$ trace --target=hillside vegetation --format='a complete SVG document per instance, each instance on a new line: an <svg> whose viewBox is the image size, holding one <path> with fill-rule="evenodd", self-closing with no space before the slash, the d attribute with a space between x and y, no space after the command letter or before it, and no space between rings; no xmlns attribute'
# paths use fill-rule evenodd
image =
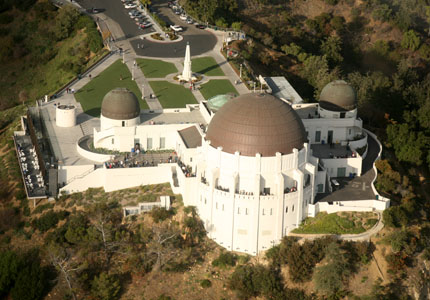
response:
<svg viewBox="0 0 430 300"><path fill-rule="evenodd" d="M19 1L2 1L0 8L0 65L1 76L0 81L0 110L8 108L17 104L35 100L46 94L51 94L85 69L101 52L103 45L95 24L89 17L81 15L73 6L66 6L58 9L47 0L34 1L28 0Z"/></svg>

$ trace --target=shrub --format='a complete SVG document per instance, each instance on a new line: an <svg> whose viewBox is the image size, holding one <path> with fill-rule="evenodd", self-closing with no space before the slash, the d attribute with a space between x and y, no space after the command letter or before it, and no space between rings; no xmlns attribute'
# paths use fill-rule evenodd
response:
<svg viewBox="0 0 430 300"><path fill-rule="evenodd" d="M100 275L95 277L92 282L91 289L92 294L97 298L103 300L109 300L118 299L120 290L121 288L119 279L115 275L110 275L104 272L103 271Z"/></svg>
<svg viewBox="0 0 430 300"><path fill-rule="evenodd" d="M237 258L238 258L236 254L229 252L224 252L220 254L212 263L213 266L224 268L228 266L232 266L232 267L236 265Z"/></svg>
<svg viewBox="0 0 430 300"><path fill-rule="evenodd" d="M57 212L51 211L44 214L39 218L36 219L32 221L32 226L42 232L45 232L50 229L56 226L59 221L64 219L70 214L66 211L61 211Z"/></svg>
<svg viewBox="0 0 430 300"><path fill-rule="evenodd" d="M172 215L172 211L170 210L166 210L165 208L155 207L151 210L150 214L156 224L163 221L170 217Z"/></svg>
<svg viewBox="0 0 430 300"><path fill-rule="evenodd" d="M206 279L202 280L200 283L201 287L206 288L208 288L212 286L212 284L210 280Z"/></svg>

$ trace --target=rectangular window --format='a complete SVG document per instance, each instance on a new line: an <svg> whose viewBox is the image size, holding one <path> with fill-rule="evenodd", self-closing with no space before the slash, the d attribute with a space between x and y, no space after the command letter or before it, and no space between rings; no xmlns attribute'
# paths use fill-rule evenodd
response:
<svg viewBox="0 0 430 300"><path fill-rule="evenodd" d="M288 206L286 206L285 214L286 213L288 213Z"/></svg>
<svg viewBox="0 0 430 300"><path fill-rule="evenodd" d="M112 144L114 144L114 138L112 138Z"/></svg>
<svg viewBox="0 0 430 300"><path fill-rule="evenodd" d="M240 208L238 206L237 213L238 214L240 214Z"/></svg>
<svg viewBox="0 0 430 300"><path fill-rule="evenodd" d="M125 127L125 121L122 121L122 127Z"/></svg>
<svg viewBox="0 0 430 300"><path fill-rule="evenodd" d="M274 209L270 208L270 215L272 215L273 210Z"/></svg>
<svg viewBox="0 0 430 300"><path fill-rule="evenodd" d="M158 148L163 149L165 148L165 137L160 137L160 147Z"/></svg>
<svg viewBox="0 0 430 300"><path fill-rule="evenodd" d="M265 215L265 211L266 210L262 209L262 215Z"/></svg>
<svg viewBox="0 0 430 300"><path fill-rule="evenodd" d="M349 134L350 136L352 131L351 129L350 129L348 130Z"/></svg>
<svg viewBox="0 0 430 300"><path fill-rule="evenodd" d="M152 143L152 138L147 138L147 150L151 150L153 146Z"/></svg>
<svg viewBox="0 0 430 300"><path fill-rule="evenodd" d="M321 140L321 131L316 131L315 134L315 142L320 142Z"/></svg>
<svg viewBox="0 0 430 300"><path fill-rule="evenodd" d="M204 204L208 203L207 202L207 199L205 198Z"/></svg>
<svg viewBox="0 0 430 300"><path fill-rule="evenodd" d="M292 205L292 212L294 212L294 205Z"/></svg>
<svg viewBox="0 0 430 300"><path fill-rule="evenodd" d="M248 215L248 208L245 209L245 214Z"/></svg>

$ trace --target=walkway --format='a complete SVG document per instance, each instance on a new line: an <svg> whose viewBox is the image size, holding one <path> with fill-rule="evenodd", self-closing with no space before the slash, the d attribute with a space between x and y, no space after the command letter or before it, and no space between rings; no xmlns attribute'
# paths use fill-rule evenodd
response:
<svg viewBox="0 0 430 300"><path fill-rule="evenodd" d="M346 178L335 178L340 184L341 187L331 193L321 193L316 195L316 201L321 202L330 202L354 200L372 200L376 198L376 196L373 191L371 185L376 175L373 168L373 164L377 158L380 148L377 142L368 134L368 152L362 163L362 175L352 179Z"/></svg>

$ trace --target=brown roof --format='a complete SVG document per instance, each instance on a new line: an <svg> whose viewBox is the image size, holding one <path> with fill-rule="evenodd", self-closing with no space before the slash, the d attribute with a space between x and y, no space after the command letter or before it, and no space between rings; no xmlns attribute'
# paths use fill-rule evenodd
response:
<svg viewBox="0 0 430 300"><path fill-rule="evenodd" d="M321 107L328 110L333 111L348 111L352 110L356 108L356 94L354 89L346 82L342 80L337 80L327 84L321 92L319 102Z"/></svg>
<svg viewBox="0 0 430 300"><path fill-rule="evenodd" d="M135 118L140 115L140 107L139 102L137 98L134 93L125 88L116 88L107 93L104 97L101 108L101 113L104 117L117 120L126 120Z"/></svg>
<svg viewBox="0 0 430 300"><path fill-rule="evenodd" d="M207 129L206 140L209 140L213 147L223 147L223 151L234 154L238 150L242 156L255 156L258 152L263 156L273 156L278 152L285 154L292 153L293 148L301 149L306 141L306 135L304 126L299 116L288 104L277 98L268 94L262 94L253 93L242 95L224 104L212 119Z"/></svg>
<svg viewBox="0 0 430 300"><path fill-rule="evenodd" d="M201 141L201 135L195 126L191 126L191 127L178 131L178 132L187 148L195 148L202 145Z"/></svg>

